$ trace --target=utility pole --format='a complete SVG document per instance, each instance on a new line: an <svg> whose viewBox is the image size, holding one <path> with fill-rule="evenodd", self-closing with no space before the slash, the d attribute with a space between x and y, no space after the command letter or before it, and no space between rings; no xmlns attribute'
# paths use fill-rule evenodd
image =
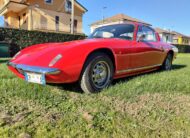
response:
<svg viewBox="0 0 190 138"><path fill-rule="evenodd" d="M104 6L102 9L102 20L104 25L105 16L104 13L105 8L106 9L108 8Z"/></svg>
<svg viewBox="0 0 190 138"><path fill-rule="evenodd" d="M71 18L71 34L74 34L74 4L75 0L71 0L72 5Z"/></svg>

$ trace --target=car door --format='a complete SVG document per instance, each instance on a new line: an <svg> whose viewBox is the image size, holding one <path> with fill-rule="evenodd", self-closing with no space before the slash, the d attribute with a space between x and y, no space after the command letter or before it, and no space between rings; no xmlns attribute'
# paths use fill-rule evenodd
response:
<svg viewBox="0 0 190 138"><path fill-rule="evenodd" d="M161 63L160 56L161 56L163 52L158 42L155 31L151 28L146 26L140 26L138 27L137 36L137 41L135 47L134 45L135 53L133 55L132 59L132 63L131 63L133 68L150 67L155 66L159 66ZM144 36L144 38L140 40L140 36L141 37Z"/></svg>

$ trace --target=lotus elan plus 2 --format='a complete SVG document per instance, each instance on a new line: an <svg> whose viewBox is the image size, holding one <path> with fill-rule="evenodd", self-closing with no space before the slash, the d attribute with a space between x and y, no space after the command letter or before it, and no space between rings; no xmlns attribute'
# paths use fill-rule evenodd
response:
<svg viewBox="0 0 190 138"><path fill-rule="evenodd" d="M42 84L44 85L48 83L69 83L78 82L84 92L89 93L98 92L110 85L113 79L115 79L135 75L160 69L167 70L172 70L172 63L178 52L178 50L175 46L161 42L159 35L155 30L148 26L137 23L128 23L126 24L119 24L101 27L96 29L87 39L62 43L48 43L35 45L24 49L17 54L15 56L8 64L9 69L19 77L29 82Z"/></svg>

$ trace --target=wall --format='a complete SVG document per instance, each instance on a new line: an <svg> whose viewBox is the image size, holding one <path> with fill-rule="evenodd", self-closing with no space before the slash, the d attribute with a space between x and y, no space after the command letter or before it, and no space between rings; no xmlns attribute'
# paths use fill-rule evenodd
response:
<svg viewBox="0 0 190 138"><path fill-rule="evenodd" d="M16 13L11 11L9 12L4 16L5 20L8 24L8 27L7 25L4 27L17 28L26 29L27 31L28 27L28 20L29 16L28 13L28 9L25 9L19 13ZM24 18L23 14L26 14ZM20 22L19 19L19 15L20 17Z"/></svg>
<svg viewBox="0 0 190 138"><path fill-rule="evenodd" d="M29 10L27 9L22 10L18 15L19 17L20 15L20 28L22 29L26 29L26 31L29 27L29 16L30 18L29 14ZM26 14L25 16L23 15Z"/></svg>
<svg viewBox="0 0 190 138"><path fill-rule="evenodd" d="M19 28L18 14L11 11L12 12L10 12L5 15L5 19L6 19L9 26L10 27L15 28Z"/></svg>
<svg viewBox="0 0 190 138"><path fill-rule="evenodd" d="M38 8L32 8L33 25L33 29L35 30L40 29L40 30L59 31L70 33L70 21L71 15L66 13L57 12L44 9ZM80 16L75 16L75 18L78 22L77 31L77 33L83 33L82 26L82 17ZM59 26L57 27L56 28L55 19L56 16L59 16Z"/></svg>
<svg viewBox="0 0 190 138"><path fill-rule="evenodd" d="M166 33L159 33L160 37L161 38L163 42L168 43L173 43L173 39L174 35Z"/></svg>
<svg viewBox="0 0 190 138"><path fill-rule="evenodd" d="M4 4L4 0L0 0L0 9Z"/></svg>
<svg viewBox="0 0 190 138"><path fill-rule="evenodd" d="M0 8L4 6L9 0L0 0Z"/></svg>
<svg viewBox="0 0 190 138"><path fill-rule="evenodd" d="M47 4L43 1L45 0L27 0L27 3L32 6L37 5L38 5L38 8L49 10L55 11L58 12L62 12L66 13L65 8L65 0L54 0L53 3L54 4ZM79 8L76 6L76 3L75 5L75 15L78 16L82 16L84 12Z"/></svg>

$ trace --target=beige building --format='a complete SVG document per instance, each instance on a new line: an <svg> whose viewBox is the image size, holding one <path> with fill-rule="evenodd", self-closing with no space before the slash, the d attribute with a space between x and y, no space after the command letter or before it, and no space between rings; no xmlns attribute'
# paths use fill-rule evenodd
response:
<svg viewBox="0 0 190 138"><path fill-rule="evenodd" d="M122 23L133 22L141 23L147 25L151 26L151 24L145 22L135 18L131 17L127 15L121 14L117 14L117 15L107 18L104 19L93 23L90 25L91 29L91 33L92 32L97 28L103 26L109 25Z"/></svg>
<svg viewBox="0 0 190 138"><path fill-rule="evenodd" d="M72 4L70 0L0 0L0 15L5 17L4 18L4 27L17 28L29 30L37 30L44 31L61 32L70 33L71 31L71 14ZM87 10L87 9L83 7L80 3L75 0L74 6L75 10L74 23L74 32L77 33L83 33L82 24L82 19L83 15Z"/></svg>

